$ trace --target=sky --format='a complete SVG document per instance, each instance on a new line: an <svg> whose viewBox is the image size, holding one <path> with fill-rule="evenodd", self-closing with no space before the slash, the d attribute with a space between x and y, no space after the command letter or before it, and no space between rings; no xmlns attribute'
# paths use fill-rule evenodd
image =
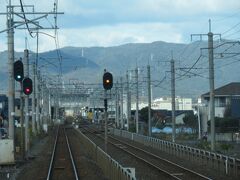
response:
<svg viewBox="0 0 240 180"><path fill-rule="evenodd" d="M115 46L128 43L147 43L155 41L163 41L175 43L191 43L190 35L198 33L208 33L209 29L209 19L211 19L212 33L222 33L223 38L228 39L240 39L240 0L145 0L58 0L58 12L64 12L64 15L58 15L57 19L58 31L58 47L72 46L81 47L104 46ZM22 51L27 43L27 48L33 51L36 51L36 38L30 38L27 30L15 29L15 50ZM43 33L46 33L54 36L54 30L41 30L39 36L39 52L48 51L56 48L55 39ZM24 5L34 5L35 12L49 12L53 10L53 4L56 0L22 0ZM50 27L54 26L54 17L49 15L47 18L43 18L38 22L45 27ZM0 51L7 50L7 33L0 33ZM0 31L6 30L6 15L0 15ZM5 13L9 0L0 0L0 12ZM12 0L12 5L20 5L20 0ZM32 19L40 16L25 15L27 18ZM30 12L33 10L29 7L25 7L25 12ZM16 16L14 16L15 21L22 21ZM19 8L14 9L19 12ZM199 40L197 38L192 40Z"/></svg>

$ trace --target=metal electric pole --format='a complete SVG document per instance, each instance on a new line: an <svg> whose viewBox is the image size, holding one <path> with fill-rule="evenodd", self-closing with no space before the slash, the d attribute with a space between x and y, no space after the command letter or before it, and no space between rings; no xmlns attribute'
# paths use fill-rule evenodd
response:
<svg viewBox="0 0 240 180"><path fill-rule="evenodd" d="M56 23L54 27L51 27L47 28L40 26L37 22L37 20L44 18L51 14L55 16L55 18L57 14L64 14L62 13L58 13L57 10L49 12L35 12L34 10L34 6L27 6L28 7L32 7L32 12L28 12L29 15L34 15L34 19L27 19L25 15L24 8L25 4L24 6L20 0L20 2L21 6L17 5L12 5L12 1L10 0L9 0L9 4L7 6L7 12L5 13L0 12L0 15L6 15L7 19L7 28L4 30L0 31L0 33L7 32L8 55L8 118L9 126L8 135L9 139L11 139L13 143L13 152L15 152L15 132L14 128L15 120L15 84L13 76L14 54L14 29L18 28L20 29L27 29L30 31L28 27L26 28L25 27L21 28L21 26L23 26L27 24L35 25L34 30L36 26L40 29L55 29L57 28ZM20 17L20 20L14 21L14 16L16 15L19 19ZM33 37L32 35L33 31L29 34ZM35 16L40 15L37 17ZM16 7L16 12L15 10ZM20 11L18 10L21 9Z"/></svg>
<svg viewBox="0 0 240 180"><path fill-rule="evenodd" d="M25 101L24 112L25 112L24 114L25 122L24 120L25 124L25 155L29 154L28 153L29 147L29 97L28 95L24 97ZM24 52L24 59L23 57L24 63L23 63L24 65L24 72L25 78L28 78L29 76L29 53L27 49L25 49Z"/></svg>
<svg viewBox="0 0 240 180"><path fill-rule="evenodd" d="M108 107L107 102L107 90L104 90L104 107L105 111L104 112L105 126L105 131L103 132L105 132L104 136L105 134L105 139L104 143L105 147L104 145L105 149L105 152L107 152L107 148L108 134L107 135L108 131L107 123L108 125L108 120L107 105Z"/></svg>
<svg viewBox="0 0 240 180"><path fill-rule="evenodd" d="M214 63L213 58L214 60L213 53L213 34L214 33L210 32L208 34L208 45L209 63L209 76L210 94L210 113L211 131L211 150L214 151L215 149L215 120L214 118L215 114L215 110L214 93Z"/></svg>
<svg viewBox="0 0 240 180"><path fill-rule="evenodd" d="M129 83L129 79L128 70L126 75L127 85L127 102L126 100L127 104L127 131L129 131L129 124L131 116L131 109L130 96Z"/></svg>
<svg viewBox="0 0 240 180"><path fill-rule="evenodd" d="M139 133L139 122L138 124L139 118L139 97L138 82L138 70L137 66L135 70L136 82L136 114L135 112L136 118L136 133Z"/></svg>
<svg viewBox="0 0 240 180"><path fill-rule="evenodd" d="M40 89L39 84L39 80L40 76L39 71L38 71L36 79L36 88L35 86L36 90L36 117L37 129L37 133L40 134L40 92L39 87Z"/></svg>
<svg viewBox="0 0 240 180"><path fill-rule="evenodd" d="M118 84L118 80L116 83L116 127L119 128L119 99Z"/></svg>
<svg viewBox="0 0 240 180"><path fill-rule="evenodd" d="M151 78L150 74L151 76L150 69L150 65L147 66L147 71L148 87L148 136L152 136L152 130L151 115Z"/></svg>
<svg viewBox="0 0 240 180"><path fill-rule="evenodd" d="M210 121L211 139L211 150L214 151L215 149L215 109L214 92L214 56L213 40L213 36L216 35L220 36L220 40L221 38L221 34L213 34L211 31L211 20L209 20L209 33L207 34L192 34L191 37L194 36L200 36L201 40L202 38L202 36L208 36L208 47L209 65L209 78L210 96L209 107L210 115L209 113Z"/></svg>
<svg viewBox="0 0 240 180"><path fill-rule="evenodd" d="M172 58L171 63L171 91L172 107L172 141L174 144L175 140L175 72L174 61Z"/></svg>
<svg viewBox="0 0 240 180"><path fill-rule="evenodd" d="M20 92L20 116L21 132L20 134L21 138L20 136L21 140L20 144L21 146L21 151L22 161L25 157L25 145L24 130L24 99L23 94L22 81L20 84L21 87Z"/></svg>
<svg viewBox="0 0 240 180"><path fill-rule="evenodd" d="M120 89L121 93L120 94L120 102L121 104L120 109L120 113L121 125L121 129L124 129L124 124L123 109L123 79L124 78L120 77L120 87L121 85Z"/></svg>
<svg viewBox="0 0 240 180"><path fill-rule="evenodd" d="M8 47L8 111L9 129L9 138L12 139L13 139L13 143L15 146L14 139L14 134L15 136L14 127L14 120L15 110L14 106L15 92L15 84L13 76L13 72L14 54L14 28L13 11L13 7L11 4L11 0L9 0L9 6L7 6L7 29Z"/></svg>
<svg viewBox="0 0 240 180"><path fill-rule="evenodd" d="M32 102L32 131L33 135L36 135L36 122L35 124L36 120L36 66L34 62L32 66L33 74L33 87Z"/></svg>

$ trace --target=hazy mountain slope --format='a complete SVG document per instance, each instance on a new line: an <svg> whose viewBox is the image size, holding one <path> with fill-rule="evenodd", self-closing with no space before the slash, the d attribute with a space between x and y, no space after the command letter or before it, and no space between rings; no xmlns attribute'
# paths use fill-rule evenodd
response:
<svg viewBox="0 0 240 180"><path fill-rule="evenodd" d="M147 77L146 68L147 64L149 63L151 67L151 78L153 82L153 96L166 95L170 95L170 61L173 57L175 61L176 73L176 95L191 96L198 96L209 90L208 71L207 41L200 41L188 44L181 44L169 43L158 41L159 42L147 43L127 44L119 46L109 47L65 47L61 49L62 65L63 74L66 81L70 79L77 79L81 82L86 82L101 83L102 76L104 68L113 73L115 83L120 76L126 77L126 73L127 69L131 73L130 78L134 84L135 75L133 70L138 66L139 68L140 90L142 94L146 94L146 75ZM215 55L215 86L218 87L227 83L240 80L240 73L238 73L240 66L240 57L227 54L218 54L222 52L228 53L239 52L239 44L226 44L214 50ZM42 70L46 69L47 74L59 72L59 62L56 51L50 51L39 54L39 66ZM7 52L2 52L0 55L0 72L6 74L7 62ZM191 73L186 74L186 71L196 62L199 57L199 60L191 71ZM6 76L0 74L1 86L5 83ZM226 41L214 42L215 47L216 46ZM166 75L166 80L159 85L159 81L165 77ZM22 53L16 53L16 57L22 56ZM31 60L32 62L35 56L33 53ZM132 83L132 88L135 88ZM201 50L200 48L206 48ZM185 74L182 78L181 76ZM160 87L155 87L156 85Z"/></svg>

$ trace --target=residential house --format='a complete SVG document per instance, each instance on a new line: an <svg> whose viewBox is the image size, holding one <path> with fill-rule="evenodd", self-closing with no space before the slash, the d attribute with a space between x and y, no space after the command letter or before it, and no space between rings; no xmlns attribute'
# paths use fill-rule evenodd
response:
<svg viewBox="0 0 240 180"><path fill-rule="evenodd" d="M224 117L224 113L230 113L230 116L235 117L240 117L240 82L234 82L218 88L214 90L215 110L215 117ZM202 95L203 103L206 104L207 107L209 107L210 94L209 92ZM228 112L226 111L231 110Z"/></svg>
<svg viewBox="0 0 240 180"><path fill-rule="evenodd" d="M240 82L233 82L218 88L214 90L215 113L215 117L220 117L229 116L237 118L240 118ZM207 132L207 121L209 120L210 108L209 104L210 98L210 92L206 93L201 96L203 104L199 106L201 121L202 132ZM224 135L220 134L216 136L217 141L218 140L233 140L233 134L228 134L227 136L226 132Z"/></svg>

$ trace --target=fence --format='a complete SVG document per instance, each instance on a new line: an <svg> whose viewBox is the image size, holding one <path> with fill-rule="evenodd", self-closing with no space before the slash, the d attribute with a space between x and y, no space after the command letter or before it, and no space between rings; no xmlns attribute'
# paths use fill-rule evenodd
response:
<svg viewBox="0 0 240 180"><path fill-rule="evenodd" d="M118 162L113 159L106 153L94 143L79 130L76 130L79 132L80 138L81 141L84 147L90 156L91 157L95 160L97 164L102 170L105 176L110 179L119 180L136 180L136 178L131 175L128 171L121 166Z"/></svg>
<svg viewBox="0 0 240 180"><path fill-rule="evenodd" d="M240 159L238 159L220 154L195 148L174 143L167 141L162 140L155 138L142 135L122 130L116 129L110 129L110 133L116 135L116 136L120 136L145 145L174 155L191 161L195 163L202 164L218 170L228 175L239 176L240 176Z"/></svg>

